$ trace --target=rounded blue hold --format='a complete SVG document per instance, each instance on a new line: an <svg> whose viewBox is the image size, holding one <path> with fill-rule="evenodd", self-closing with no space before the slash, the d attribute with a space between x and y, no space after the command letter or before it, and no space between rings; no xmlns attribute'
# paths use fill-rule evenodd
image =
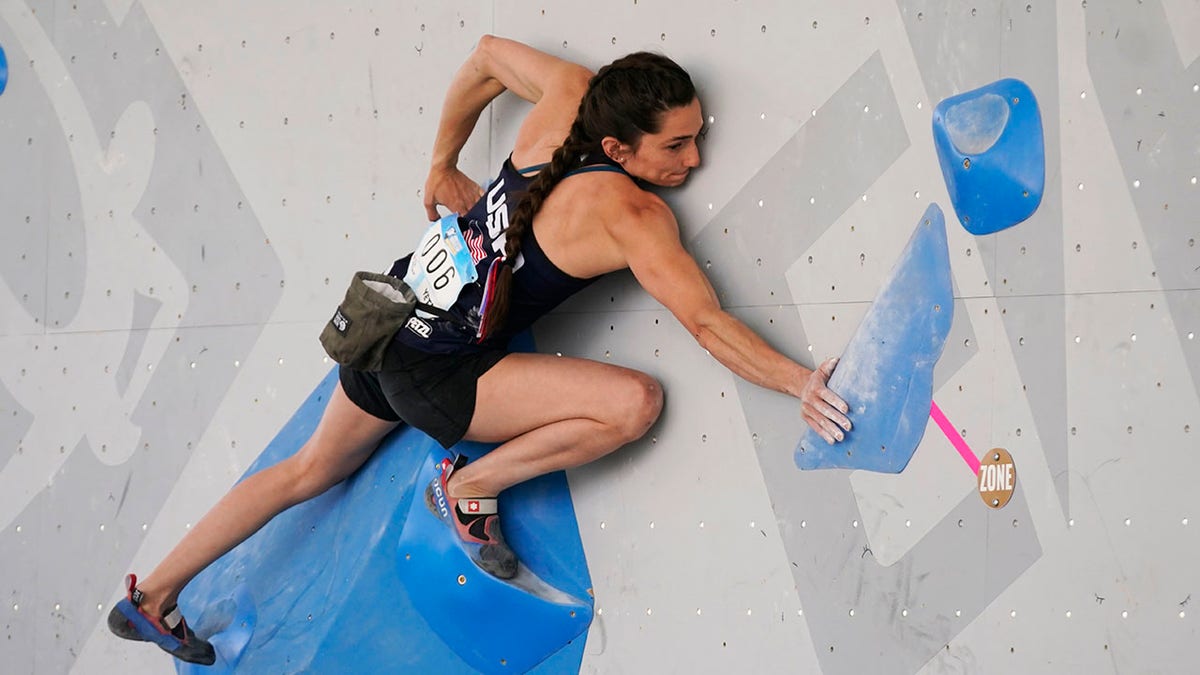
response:
<svg viewBox="0 0 1200 675"><path fill-rule="evenodd" d="M994 233L1020 223L1031 216L1040 204L1044 189L1045 171L1043 130L1037 102L1030 88L1021 80L1005 79L944 100L936 107L933 117L933 136L942 171L952 203L960 222L967 231L977 235Z"/></svg>
<svg viewBox="0 0 1200 675"><path fill-rule="evenodd" d="M7 84L8 76L8 68L6 56L2 46L0 46L0 95L4 92Z"/></svg>

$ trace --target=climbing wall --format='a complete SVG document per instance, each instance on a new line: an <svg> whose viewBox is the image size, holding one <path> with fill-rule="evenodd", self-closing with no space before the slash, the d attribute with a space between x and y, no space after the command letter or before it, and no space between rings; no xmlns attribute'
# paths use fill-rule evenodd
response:
<svg viewBox="0 0 1200 675"><path fill-rule="evenodd" d="M320 384L331 366L315 339L355 269L382 269L425 229L420 193L445 86L481 33L503 34L595 68L634 49L665 51L693 73L708 122L700 167L683 188L661 192L677 213L686 246L712 279L724 306L786 354L808 365L843 352L931 203L944 210L954 318L932 377L932 397L947 423L930 421L903 472L798 468L794 453L805 429L795 400L742 382L715 361L627 274L616 274L579 294L534 329L537 348L640 368L663 381L668 405L645 439L566 476L595 606L580 654L545 664L588 673L689 672L945 673L1188 672L1195 660L1200 545L1190 488L1200 446L1200 222L1200 7L1186 0L1019 2L659 2L186 2L182 0L0 0L0 345L0 658L6 672L165 673L173 666L156 648L117 641L103 625L126 571L146 572L256 459ZM1031 218L994 234L974 235L961 226L940 168L930 123L938 102L1003 78L1021 79L1037 98L1044 137L1044 194ZM461 167L482 183L507 155L526 105L507 96L495 102L463 154ZM1018 475L1012 499L1000 509L983 502L973 464L999 447L1011 454Z"/></svg>

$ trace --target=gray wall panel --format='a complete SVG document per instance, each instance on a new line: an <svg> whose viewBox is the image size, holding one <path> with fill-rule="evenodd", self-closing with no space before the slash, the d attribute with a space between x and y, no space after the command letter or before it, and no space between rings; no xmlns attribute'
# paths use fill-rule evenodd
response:
<svg viewBox="0 0 1200 675"><path fill-rule="evenodd" d="M709 125L701 167L681 189L661 191L678 216L684 243L708 273L727 308L783 352L808 364L842 350L928 202L947 210L956 317L935 377L935 399L975 453L1004 446L1018 462L1018 494L1004 510L987 510L963 461L933 423L903 474L797 470L791 454L803 428L796 400L740 381L712 358L625 272L595 284L537 326L538 348L643 369L664 383L667 410L644 440L568 475L599 608L587 640L582 672L929 672L1187 672L1194 660L1200 578L1190 486L1200 425L1200 298L1196 291L1200 158L1200 11L1186 2L864 0L856 3L702 2L685 9L663 2L320 3L43 0L0 4L0 38L11 74L0 104L4 228L0 228L0 498L0 659L15 672L165 672L166 657L111 638L102 622L126 570L147 571L246 468L330 365L314 339L354 269L378 269L405 252L422 227L420 194L446 83L482 32L498 32L594 67L635 49L664 50L693 73ZM941 99L1010 75L1027 81L1039 99L1046 136L1047 185L1041 209L1028 221L991 237L972 237L954 222L931 142L930 113ZM526 104L503 96L483 118L460 164L482 182L507 155Z"/></svg>

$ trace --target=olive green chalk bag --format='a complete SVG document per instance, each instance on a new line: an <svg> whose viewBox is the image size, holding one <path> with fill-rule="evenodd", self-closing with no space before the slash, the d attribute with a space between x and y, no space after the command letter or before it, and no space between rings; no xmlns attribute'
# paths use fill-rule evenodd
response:
<svg viewBox="0 0 1200 675"><path fill-rule="evenodd" d="M409 319L417 309L439 318L457 323L461 323L444 310L418 301L416 294L403 279L384 274L359 271L354 276L340 305L322 331L319 339L327 354L338 363L357 370L378 371L382 369L385 353L394 335Z"/></svg>

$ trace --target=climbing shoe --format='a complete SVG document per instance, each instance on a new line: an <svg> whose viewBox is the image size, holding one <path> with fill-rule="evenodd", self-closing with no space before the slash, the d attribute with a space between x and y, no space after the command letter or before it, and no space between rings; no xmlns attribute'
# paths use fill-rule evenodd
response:
<svg viewBox="0 0 1200 675"><path fill-rule="evenodd" d="M469 557L483 570L500 579L511 579L516 575L518 567L516 555L506 543L500 527L496 497L471 497L455 498L450 496L447 486L451 474L466 465L468 458L459 454L454 461L443 459L439 465L440 474L430 482L426 490L426 502L432 512L453 528L464 545Z"/></svg>
<svg viewBox="0 0 1200 675"><path fill-rule="evenodd" d="M188 626L177 605L173 607L161 617L154 617L147 614L140 607L143 600L142 592L136 588L137 577L131 574L126 577L127 597L118 602L109 613L108 626L115 635L124 639L153 642L165 651L181 660L202 665L213 665L216 659L214 648L209 642L199 639Z"/></svg>

